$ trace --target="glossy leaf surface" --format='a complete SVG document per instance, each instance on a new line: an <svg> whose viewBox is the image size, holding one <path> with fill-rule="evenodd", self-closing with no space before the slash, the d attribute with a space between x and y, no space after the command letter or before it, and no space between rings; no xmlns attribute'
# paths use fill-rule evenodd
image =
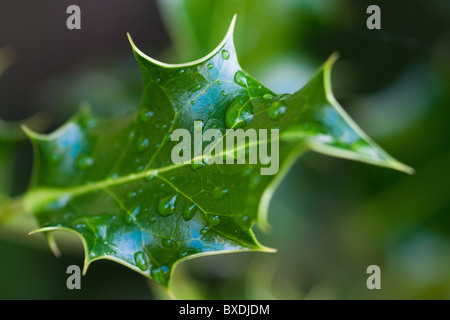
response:
<svg viewBox="0 0 450 320"><path fill-rule="evenodd" d="M40 225L39 232L63 230L75 233L81 238L85 248L85 270L91 262L100 259L110 259L126 265L167 287L174 267L183 260L204 255L241 251L271 251L258 243L252 232L253 225L258 221L263 227L267 225L267 210L272 193L294 161L308 149L339 157L347 158L406 171L411 170L393 159L368 138L349 118L334 99L330 85L330 70L335 59L331 57L304 88L292 95L277 95L257 82L239 66L232 39L234 20L223 42L205 58L188 64L168 65L149 58L131 42L135 56L143 75L143 92L140 106L136 112L122 118L100 119L84 108L60 129L49 135L42 135L26 130L33 143L36 157L33 183L26 197L26 207L34 214ZM194 121L200 121L204 124L199 130L218 129L225 135L227 129L279 129L279 153L280 169L276 175L261 175L262 164L205 164L206 159L197 163L174 164L170 154L177 143L170 138L175 129L184 128L194 135Z"/></svg>

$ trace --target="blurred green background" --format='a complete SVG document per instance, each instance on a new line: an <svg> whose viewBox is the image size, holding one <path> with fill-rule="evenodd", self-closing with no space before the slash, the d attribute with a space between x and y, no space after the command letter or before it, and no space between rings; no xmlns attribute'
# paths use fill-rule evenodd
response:
<svg viewBox="0 0 450 320"><path fill-rule="evenodd" d="M89 102L97 114L119 116L137 107L140 99L141 75L125 36L128 31L141 51L164 62L180 63L203 57L222 40L234 14L238 14L235 32L235 42L241 67L277 93L293 93L302 87L322 63L335 51L341 55L333 70L333 90L338 100L357 123L388 152L417 171L411 176L379 167L308 153L296 163L273 197L269 212L270 232L264 234L256 227L257 238L265 245L278 249L277 254L241 253L202 258L185 262L176 269L173 281L174 294L180 299L450 299L450 1L285 0L254 0L88 1L41 0L38 5L33 1L0 0L0 71L5 70L0 79L0 118L11 123L0 123L0 214L8 211L8 196L20 196L26 189L32 165L32 150L16 126L25 120L33 129L50 132L72 115L82 102ZM56 259L39 235L27 236L34 224L30 218L16 217L3 221L0 216L0 299L157 299L167 297L142 276L113 262L100 261L93 264L82 281L82 289L71 291L66 288L66 268L72 264L83 265L82 244L70 236L58 234L63 255ZM66 28L66 9L72 3L81 7L82 30L71 31ZM368 30L366 8L375 3L381 8L381 30ZM381 290L368 290L366 268L374 264L381 267Z"/></svg>

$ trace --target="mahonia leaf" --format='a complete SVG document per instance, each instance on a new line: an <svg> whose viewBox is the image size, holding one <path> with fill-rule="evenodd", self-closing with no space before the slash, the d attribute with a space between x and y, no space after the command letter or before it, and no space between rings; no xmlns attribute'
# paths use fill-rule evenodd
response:
<svg viewBox="0 0 450 320"><path fill-rule="evenodd" d="M35 232L46 232L60 230L71 232L79 236L85 248L85 271L90 263L99 259L115 260L151 278L168 288L171 273L180 261L205 255L243 251L274 251L259 244L251 230L256 221L267 227L267 207L274 189L300 154L309 149L335 156L357 160L406 171L410 169L392 158L371 141L348 117L333 98L330 87L330 70L335 58L330 58L305 87L293 95L277 95L256 81L239 66L232 39L235 17L226 36L219 46L203 59L186 64L170 65L159 62L143 54L130 39L133 51L143 76L143 93L139 109L132 114L118 118L101 119L85 108L54 133L43 135L24 128L33 143L36 157L32 184L25 198L26 207L34 214L40 226ZM261 175L262 164L208 164L191 161L175 164L171 157L172 150L178 142L172 141L171 136L175 129L183 128L194 134L194 121L202 121L202 131L212 127L224 133L230 128L279 129L279 153L280 169L276 175Z"/></svg>

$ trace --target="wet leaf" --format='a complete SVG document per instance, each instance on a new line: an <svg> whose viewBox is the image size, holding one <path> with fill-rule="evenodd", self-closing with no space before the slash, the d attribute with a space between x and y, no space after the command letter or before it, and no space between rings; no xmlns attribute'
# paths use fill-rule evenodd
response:
<svg viewBox="0 0 450 320"><path fill-rule="evenodd" d="M203 59L186 64L170 65L159 62L143 54L130 39L135 56L143 76L143 93L139 109L130 115L118 118L102 119L83 109L62 127L52 134L42 135L25 128L34 146L36 158L32 185L26 196L25 205L34 214L40 225L36 232L62 230L74 233L80 237L85 248L85 271L91 262L100 259L114 260L150 277L167 288L171 274L180 261L205 255L242 251L271 251L258 243L252 231L255 222L267 227L267 210L272 193L297 158L308 149L334 156L352 159L405 171L411 170L393 159L365 135L344 112L332 95L330 85L330 71L336 56L331 57L304 88L292 95L278 95L263 86L239 67L232 39L234 19L228 34L219 46ZM178 164L172 162L171 153L178 142L171 139L171 133L180 128L186 129L193 135L198 130L219 129L225 137L229 128L279 130L279 139L268 140L265 146L270 150L273 143L279 144L280 169L276 175L261 175L261 169L268 166L259 162L255 164L207 164L206 157Z"/></svg>

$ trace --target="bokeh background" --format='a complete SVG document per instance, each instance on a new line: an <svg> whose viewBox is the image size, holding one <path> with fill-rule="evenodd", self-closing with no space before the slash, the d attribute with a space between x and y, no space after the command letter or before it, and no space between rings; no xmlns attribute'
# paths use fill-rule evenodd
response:
<svg viewBox="0 0 450 320"><path fill-rule="evenodd" d="M255 228L258 239L265 245L279 249L275 254L243 253L207 257L184 262L175 271L173 285L174 294L180 299L450 299L450 2L445 0L420 1L310 0L178 0L165 1L133 0L57 0L0 0L0 73L0 134L0 206L5 213L9 196L16 197L26 191L32 163L32 151L18 127L23 122L42 132L50 132L66 121L83 102L88 102L97 113L107 116L119 116L137 107L140 99L141 76L126 36L128 31L142 51L164 62L179 63L203 57L221 41L234 14L238 14L235 32L235 42L241 67L277 93L293 93L304 85L320 65L335 51L341 55L333 70L333 90L338 100L357 123L388 152L417 171L412 176L386 169L311 153L298 160L275 194L270 205L269 218L272 228L267 234ZM82 243L70 236L57 234L63 256L55 258L39 235L27 236L33 225L32 219L21 217L0 218L0 299L159 299L167 297L152 282L120 265L107 261L95 262L82 280L82 289L71 291L66 288L66 267L72 264L83 265ZM71 3L81 7L81 30L68 30L66 9ZM368 30L366 8L375 3L381 8L381 30ZM381 267L381 290L368 290L366 268L374 264Z"/></svg>

